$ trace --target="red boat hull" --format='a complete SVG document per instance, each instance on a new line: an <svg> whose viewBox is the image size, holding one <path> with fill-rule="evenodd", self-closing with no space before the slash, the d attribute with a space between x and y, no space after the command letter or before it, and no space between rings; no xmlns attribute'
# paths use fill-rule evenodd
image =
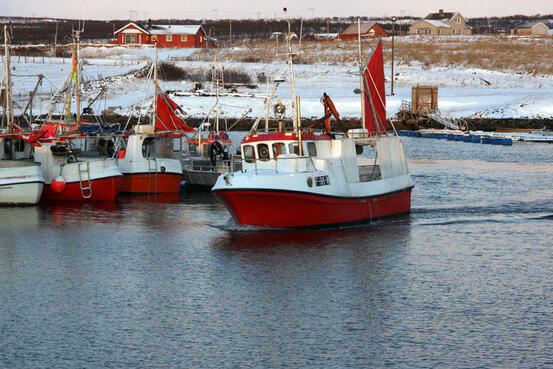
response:
<svg viewBox="0 0 553 369"><path fill-rule="evenodd" d="M124 174L121 188L121 192L127 194L153 194L174 193L178 193L179 191L182 180L182 174L172 173L159 173L150 175L147 173L135 173L133 174Z"/></svg>
<svg viewBox="0 0 553 369"><path fill-rule="evenodd" d="M64 190L60 192L53 191L50 184L45 184L43 190L41 199L47 200L66 201L83 201L87 202L92 201L114 201L119 193L120 192L122 177L120 176L116 176L112 177L102 178L91 180L92 196L88 198L83 197L83 196L79 182L66 183ZM83 185L87 185L89 182L83 182ZM85 195L88 194L88 191L84 191Z"/></svg>
<svg viewBox="0 0 553 369"><path fill-rule="evenodd" d="M224 190L214 191L215 196L220 199L238 224L251 225L281 228L288 228L331 225L361 222L394 215L410 212L411 196L411 187L404 190L372 197L354 198L325 196L302 192L262 190Z"/></svg>

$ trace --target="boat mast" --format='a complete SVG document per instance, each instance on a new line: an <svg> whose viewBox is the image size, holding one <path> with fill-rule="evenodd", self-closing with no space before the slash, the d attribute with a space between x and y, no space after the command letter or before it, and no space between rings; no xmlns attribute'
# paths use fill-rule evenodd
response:
<svg viewBox="0 0 553 369"><path fill-rule="evenodd" d="M224 75L224 68L221 72L221 79L218 78L217 73L217 69L215 69L215 73L216 91L216 133L218 136L219 132L219 117L220 113L219 100L219 83Z"/></svg>
<svg viewBox="0 0 553 369"><path fill-rule="evenodd" d="M358 18L358 55L360 75L361 102L362 120L362 126L363 130L366 126L365 117L365 106L364 102L365 94L363 66L362 52L361 41L360 18Z"/></svg>
<svg viewBox="0 0 553 369"><path fill-rule="evenodd" d="M293 63L293 57L291 41L292 37L291 28L291 21L288 16L286 19L288 26L287 44L288 52L288 59L289 59L288 63L290 67L289 71L290 75L290 83L292 102L292 117L294 130L297 131L298 125L298 119L296 109L295 86L294 80ZM286 7L284 10L286 15Z"/></svg>
<svg viewBox="0 0 553 369"><path fill-rule="evenodd" d="M298 149L299 156L303 156L302 138L301 119L300 102L300 98L298 95L296 98L296 102L298 121L298 129L297 133L298 141Z"/></svg>
<svg viewBox="0 0 553 369"><path fill-rule="evenodd" d="M5 99L6 106L5 107L6 116L7 120L7 124L8 132L11 132L13 127L13 112L12 108L13 108L12 102L11 91L11 82L10 63L10 59L8 43L8 33L7 29L8 29L7 25L4 25L5 53L5 71L6 75L5 79L6 83L5 94L6 94Z"/></svg>
<svg viewBox="0 0 553 369"><path fill-rule="evenodd" d="M153 77L153 108L151 125L155 127L156 121L157 111L156 113L157 105L157 60L158 56L157 45L157 40L154 45L155 53L154 52Z"/></svg>
<svg viewBox="0 0 553 369"><path fill-rule="evenodd" d="M77 68L76 73L77 73L76 92L76 100L77 118L76 122L79 127L81 119L80 104L80 81L81 77L80 68L80 50L79 46L80 42L80 30L76 30L78 31L74 31L74 47L76 51L77 64Z"/></svg>

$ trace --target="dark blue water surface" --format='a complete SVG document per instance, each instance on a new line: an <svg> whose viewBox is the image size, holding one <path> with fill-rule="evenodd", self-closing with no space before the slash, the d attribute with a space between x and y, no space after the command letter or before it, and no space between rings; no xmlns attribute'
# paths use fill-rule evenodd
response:
<svg viewBox="0 0 553 369"><path fill-rule="evenodd" d="M537 144L506 147L417 138L403 138L415 184L411 215L358 227L327 230L274 231L234 226L225 208L209 193L186 192L177 197L123 199L114 204L43 204L35 208L0 208L0 367L11 368L267 368L271 367L354 368L547 368L553 365L553 145Z"/></svg>

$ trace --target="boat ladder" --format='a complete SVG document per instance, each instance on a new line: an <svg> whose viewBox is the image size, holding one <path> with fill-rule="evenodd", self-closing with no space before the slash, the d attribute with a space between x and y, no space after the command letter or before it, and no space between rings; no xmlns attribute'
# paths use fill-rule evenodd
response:
<svg viewBox="0 0 553 369"><path fill-rule="evenodd" d="M90 164L87 160L83 162L78 162L78 166L79 182L80 186L81 194L84 199L88 199L92 197L92 189L90 175Z"/></svg>
<svg viewBox="0 0 553 369"><path fill-rule="evenodd" d="M154 182L155 180L154 186L154 190L153 192L157 193L158 174L156 157L152 159L147 159L148 165L148 193L152 192L151 191L152 181L152 175L153 173L155 177ZM153 162L153 166L152 168L152 164Z"/></svg>

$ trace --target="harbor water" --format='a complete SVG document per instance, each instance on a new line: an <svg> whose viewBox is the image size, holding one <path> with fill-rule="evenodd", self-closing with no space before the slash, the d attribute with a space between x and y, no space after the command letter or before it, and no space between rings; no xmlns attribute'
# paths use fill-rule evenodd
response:
<svg viewBox="0 0 553 369"><path fill-rule="evenodd" d="M553 145L543 144L488 145L402 136L415 186L411 214L360 226L318 230L274 230L235 226L225 208L208 192L182 192L180 196L123 198L115 203L82 204L44 203L36 207L0 208L0 368L363 368L553 368Z"/></svg>

